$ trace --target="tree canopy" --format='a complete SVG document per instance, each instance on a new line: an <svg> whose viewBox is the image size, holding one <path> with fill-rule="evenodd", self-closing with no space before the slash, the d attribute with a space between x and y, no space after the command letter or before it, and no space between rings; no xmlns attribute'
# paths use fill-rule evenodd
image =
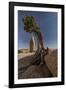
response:
<svg viewBox="0 0 66 90"><path fill-rule="evenodd" d="M33 16L25 16L22 20L24 23L24 30L26 30L26 32L30 32L30 33L34 31L34 30L39 31L40 28L39 27L37 22L36 21L35 17Z"/></svg>

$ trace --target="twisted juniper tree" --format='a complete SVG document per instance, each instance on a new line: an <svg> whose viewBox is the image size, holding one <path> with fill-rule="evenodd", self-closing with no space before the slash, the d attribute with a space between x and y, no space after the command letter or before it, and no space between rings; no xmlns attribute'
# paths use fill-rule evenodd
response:
<svg viewBox="0 0 66 90"><path fill-rule="evenodd" d="M40 30L40 28L35 19L33 16L24 16L26 17L22 18L22 20L24 24L24 29L25 31L31 33L29 34L33 33L37 39L37 51L36 51L33 59L35 60L31 63L34 64L36 64L38 61L40 65L41 62L41 64L45 64L45 60L44 60L46 55L48 54L48 48L46 49L44 48L43 41L42 34Z"/></svg>

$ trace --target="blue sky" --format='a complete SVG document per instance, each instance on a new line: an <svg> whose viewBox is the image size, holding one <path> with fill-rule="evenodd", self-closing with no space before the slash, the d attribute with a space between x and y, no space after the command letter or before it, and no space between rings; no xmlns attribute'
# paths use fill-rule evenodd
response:
<svg viewBox="0 0 66 90"><path fill-rule="evenodd" d="M19 9L18 14L18 49L23 48L28 48L29 47L30 35L30 34L24 31L24 25L22 21L22 18L25 16L34 16L36 20L40 27L40 30L42 33L44 46L47 47L48 46L50 48L57 48L57 13L55 12L44 12L30 11L21 11L23 10L20 11Z"/></svg>

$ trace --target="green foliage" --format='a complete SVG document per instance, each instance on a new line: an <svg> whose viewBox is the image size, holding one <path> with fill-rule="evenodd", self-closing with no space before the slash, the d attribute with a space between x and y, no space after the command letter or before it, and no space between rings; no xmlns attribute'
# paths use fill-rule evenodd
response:
<svg viewBox="0 0 66 90"><path fill-rule="evenodd" d="M39 28L38 24L37 24L34 16L25 16L22 20L24 23L24 30L26 30L26 32L30 32L30 33L36 30L37 31L39 31L40 28Z"/></svg>

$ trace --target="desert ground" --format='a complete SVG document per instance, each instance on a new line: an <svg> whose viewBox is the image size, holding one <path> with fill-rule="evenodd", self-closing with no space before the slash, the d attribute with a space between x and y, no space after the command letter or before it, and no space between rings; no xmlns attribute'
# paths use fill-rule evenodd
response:
<svg viewBox="0 0 66 90"><path fill-rule="evenodd" d="M51 77L49 78L53 77L57 77L57 68L58 70L57 65L57 49L49 49L49 53L50 54L46 55L45 60L45 64L43 65L38 64L40 65L32 65L28 67L28 65L32 62L33 58L32 60L34 53L35 55L35 51L31 53L30 54L29 50L25 49L27 50L22 50L18 52L18 79L23 79L36 78L46 78L47 76L47 78Z"/></svg>

